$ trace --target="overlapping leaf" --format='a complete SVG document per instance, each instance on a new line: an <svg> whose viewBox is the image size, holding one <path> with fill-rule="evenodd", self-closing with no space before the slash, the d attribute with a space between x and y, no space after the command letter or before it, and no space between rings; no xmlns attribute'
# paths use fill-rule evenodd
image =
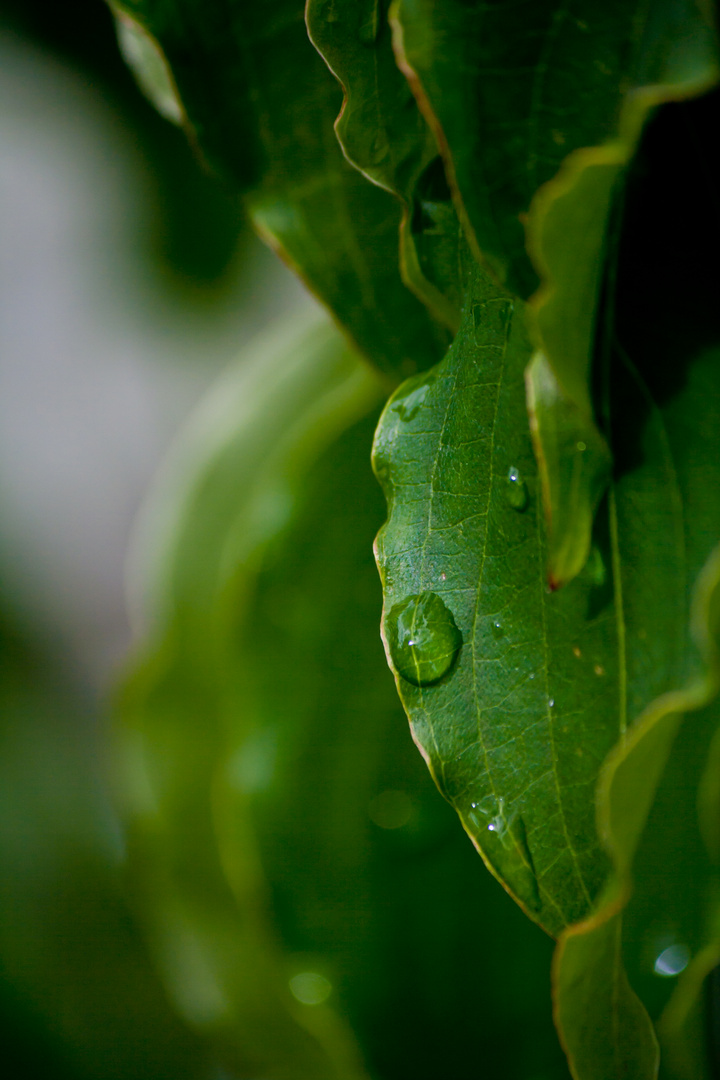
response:
<svg viewBox="0 0 720 1080"><path fill-rule="evenodd" d="M126 19L130 17L156 40L168 62L191 137L212 167L244 192L253 224L328 307L364 353L393 378L428 366L439 358L446 344L446 333L401 282L398 264L399 207L391 196L370 183L345 161L332 128L342 100L338 86L307 38L302 0L278 0L254 6L240 0L196 0L186 3L157 0L130 0L115 6Z"/></svg>
<svg viewBox="0 0 720 1080"><path fill-rule="evenodd" d="M513 293L534 299L533 340L540 353L529 375L530 402L549 527L549 573L555 585L570 580L583 567L589 549L593 514L608 477L609 454L595 425L589 385L607 229L618 179L631 156L644 120L652 105L697 93L713 84L718 74L717 46L710 11L697 0L601 5L589 0L571 10L551 0L522 7L522 23L513 5L399 0L395 7L396 48L402 64L443 148L459 211L477 255ZM557 440L562 427L569 437Z"/></svg>
<svg viewBox="0 0 720 1080"><path fill-rule="evenodd" d="M407 284L452 331L457 329L470 258L444 176L436 140L417 106L409 86L395 62L387 18L390 0L365 0L360 4L338 0L308 0L306 17L311 38L344 88L345 100L334 128L346 157L373 182L397 195L403 201L403 216L400 231L400 266Z"/></svg>

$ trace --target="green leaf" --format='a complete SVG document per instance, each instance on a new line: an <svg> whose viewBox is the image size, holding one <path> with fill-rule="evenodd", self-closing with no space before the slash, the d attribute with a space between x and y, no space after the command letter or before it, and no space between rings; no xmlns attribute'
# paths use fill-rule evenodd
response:
<svg viewBox="0 0 720 1080"><path fill-rule="evenodd" d="M397 53L442 148L460 216L476 254L511 291L531 300L536 316L531 335L558 382L557 410L545 398L531 403L550 536L549 573L551 581L561 585L579 572L587 557L597 495L607 483L609 455L595 424L588 385L607 232L616 188L650 110L662 102L685 98L711 87L718 78L718 56L711 11L698 0L625 4L608 11L590 0L570 10L550 0L523 9L524 23L519 32L517 10L511 6L424 0L397 0L394 13ZM579 441L598 449L583 467L587 488L579 499L555 453L555 432L563 426L570 404Z"/></svg>
<svg viewBox="0 0 720 1080"><path fill-rule="evenodd" d="M393 12L398 56L444 151L449 177L459 199L459 210L478 258L485 258L499 280L525 299L536 290L538 269L526 254L522 215L529 213L538 189L555 177L569 153L597 146L596 160L627 160L647 107L676 96L687 96L711 85L717 76L716 47L709 8L692 0L634 2L607 9L592 0L585 0L570 11L555 0L543 0L521 8L472 0L396 0Z"/></svg>
<svg viewBox="0 0 720 1080"><path fill-rule="evenodd" d="M400 263L405 282L447 326L456 332L459 320L465 274L462 263L468 265L470 260L444 178L435 139L416 104L405 78L396 66L387 19L389 0L365 0L360 4L339 0L309 0L306 15L310 37L343 87L345 99L334 128L347 159L375 183L398 196L404 205L400 233ZM439 193L431 190L434 176L438 171L443 180ZM432 256L425 253L432 244Z"/></svg>
<svg viewBox="0 0 720 1080"><path fill-rule="evenodd" d="M602 922L581 923L564 935L556 955L553 974L556 999L555 1019L574 1078L605 1080L653 1080L657 1075L659 1056L657 1041L651 1021L641 1002L630 986L623 963L622 948L622 920L615 911Z"/></svg>
<svg viewBox="0 0 720 1080"><path fill-rule="evenodd" d="M586 915L603 882L606 866L594 829L593 794L599 766L619 735L616 707L618 653L609 565L583 575L568 589L551 596L545 584L545 555L539 486L525 410L523 374L532 350L526 331L524 307L478 275L458 335L445 360L431 373L406 382L389 402L377 431L374 465L389 502L389 520L377 539L377 556L385 594L384 635L389 659L416 739L443 794L450 800L489 867L537 921L553 934ZM398 641L398 606L428 594L437 598L422 634ZM399 645L447 666L427 680L403 678ZM440 602L463 636L457 657L441 642L433 658L434 638L446 634L447 620L438 616Z"/></svg>
<svg viewBox="0 0 720 1080"><path fill-rule="evenodd" d="M228 753L227 712L220 688L228 649L227 631L263 548L283 525L292 509L293 480L338 432L377 399L378 385L349 352L336 331L322 325L259 342L255 356L227 376L199 414L166 470L162 496L144 530L150 545L148 573L160 575L151 609L152 633L148 649L123 691L121 739L133 889L158 965L172 999L185 1020L211 1038L221 1059L236 1073L276 1077L363 1077L351 1034L327 1004L303 1011L289 991L284 961L277 948L267 909L267 888L251 828L235 821L236 849L229 878L217 837L213 788ZM229 613L226 606L230 586L234 605Z"/></svg>
<svg viewBox="0 0 720 1080"><path fill-rule="evenodd" d="M399 207L391 195L370 183L344 159L332 128L342 101L338 86L307 37L301 1L278 0L259 6L236 0L228 4L219 0L129 0L117 6L126 28L131 19L153 38L167 61L191 139L215 171L244 193L251 219L262 236L296 270L360 348L383 371L394 379L435 363L446 347L446 333L402 283L398 266ZM138 55L141 79L151 75Z"/></svg>

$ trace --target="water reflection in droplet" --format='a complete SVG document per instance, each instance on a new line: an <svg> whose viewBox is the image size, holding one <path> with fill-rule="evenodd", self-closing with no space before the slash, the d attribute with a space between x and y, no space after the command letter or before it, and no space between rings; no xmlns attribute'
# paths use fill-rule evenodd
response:
<svg viewBox="0 0 720 1080"><path fill-rule="evenodd" d="M527 486L519 471L515 466L511 466L508 471L506 480L505 493L506 500L511 507L519 512L523 512L527 507L529 499Z"/></svg>
<svg viewBox="0 0 720 1080"><path fill-rule="evenodd" d="M392 661L399 674L413 685L426 686L439 681L452 667L461 647L463 639L452 614L441 598L436 593L428 592L412 595L394 606L387 617L386 630Z"/></svg>

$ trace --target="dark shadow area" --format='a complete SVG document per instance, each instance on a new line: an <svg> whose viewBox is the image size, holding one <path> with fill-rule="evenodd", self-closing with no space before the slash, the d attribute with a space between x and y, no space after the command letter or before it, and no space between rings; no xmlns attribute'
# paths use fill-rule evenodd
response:
<svg viewBox="0 0 720 1080"><path fill-rule="evenodd" d="M641 459L642 418L647 416L651 400L659 407L677 395L685 384L689 367L701 352L720 342L720 194L720 177L713 163L712 143L707 134L720 129L720 89L698 99L663 106L649 123L630 174L625 195L618 257L616 295L614 299L616 348L613 354L610 378L613 446L617 476L635 468Z"/></svg>

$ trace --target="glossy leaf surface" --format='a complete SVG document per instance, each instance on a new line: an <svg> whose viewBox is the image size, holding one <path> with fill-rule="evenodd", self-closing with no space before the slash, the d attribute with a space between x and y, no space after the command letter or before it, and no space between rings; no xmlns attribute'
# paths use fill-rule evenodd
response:
<svg viewBox="0 0 720 1080"><path fill-rule="evenodd" d="M654 1074L654 1037L647 1018L626 980L619 951L621 927L611 919L627 895L598 896L605 872L594 820L594 790L604 755L657 696L682 686L698 655L688 632L689 592L720 530L719 482L710 478L720 454L707 455L709 432L718 429L714 411L716 371L712 355L697 356L687 391L658 407L651 356L642 365L651 389L624 353L613 378L615 446L620 470L595 531L595 552L583 573L566 589L548 595L543 582L542 529L537 525L537 479L521 423L523 366L531 348L509 300L481 292L472 296L460 333L445 361L434 371L401 387L384 413L376 440L376 469L388 496L390 515L376 546L386 594L385 633L390 660L394 652L389 614L401 599L430 591L442 597L464 637L459 659L440 681L417 687L399 674L397 681L415 736L442 791L450 798L489 866L534 917L553 933L589 915L570 931L557 963L558 1018L577 1078ZM616 813L634 849L652 803L675 728L671 726L663 743L644 743L648 756L634 774ZM508 498L509 469L526 483L530 497L524 510ZM701 412L709 426L693 432L687 423ZM464 447L459 459L451 445Z"/></svg>
<svg viewBox="0 0 720 1080"><path fill-rule="evenodd" d="M241 1L199 0L189 4L164 0L129 0L118 9L141 24L161 46L186 116L189 135L213 169L245 194L251 218L261 234L303 278L365 354L393 379L428 366L439 358L446 344L446 335L402 282L398 266L399 207L391 195L370 184L344 159L332 126L342 103L339 87L308 39L301 0L276 0L256 7Z"/></svg>
<svg viewBox="0 0 720 1080"><path fill-rule="evenodd" d="M438 682L419 687L398 676L397 682L417 740L439 787L456 808L487 863L533 916L553 934L586 914L604 879L604 860L595 834L593 797L598 768L619 734L616 705L617 643L609 567L577 580L572 588L550 596L545 580L543 528L537 476L526 419L523 374L531 352L522 307L481 277L476 282L457 337L445 361L433 372L405 383L387 406L377 433L374 464L389 501L389 520L377 539L377 556L385 591L384 633L390 662L394 653L392 611L410 596L436 594L451 612L464 640L456 662ZM519 509L514 495L518 476L528 489L528 506Z"/></svg>

